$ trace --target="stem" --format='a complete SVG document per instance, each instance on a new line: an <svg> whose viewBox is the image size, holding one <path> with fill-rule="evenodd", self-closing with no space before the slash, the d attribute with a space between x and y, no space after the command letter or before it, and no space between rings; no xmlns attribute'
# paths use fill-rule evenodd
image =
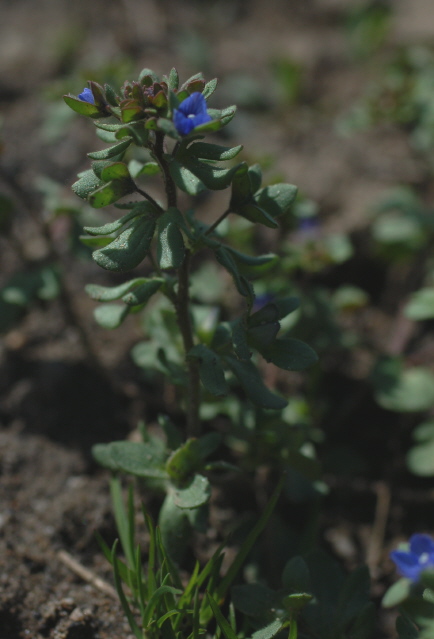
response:
<svg viewBox="0 0 434 639"><path fill-rule="evenodd" d="M187 250L185 258L178 272L178 292L175 306L186 355L194 347L193 335L190 316L189 280L190 270L190 251ZM187 433L189 437L197 437L200 433L199 406L200 408L200 381L199 376L198 363L196 359L187 359L188 373L188 387L189 391L188 400L187 423Z"/></svg>
<svg viewBox="0 0 434 639"><path fill-rule="evenodd" d="M141 195L150 202L158 209L161 211L163 211L162 207L158 204L154 198L146 192L138 187L139 186L135 185L135 191Z"/></svg>
<svg viewBox="0 0 434 639"><path fill-rule="evenodd" d="M198 361L194 359L188 359L187 354L194 345L193 333L190 315L189 281L190 277L190 251L187 250L184 260L178 271L178 291L173 301L176 311L186 357L188 372L188 397L187 420L187 437L196 437L200 435L199 409L200 405L200 382ZM177 193L175 184L170 174L168 163L164 157L164 136L163 132L157 132L155 144L153 149L154 155L162 170L167 200L168 208L177 206Z"/></svg>
<svg viewBox="0 0 434 639"><path fill-rule="evenodd" d="M231 213L231 208L229 207L205 232L204 235L208 235L213 232L218 225Z"/></svg>
<svg viewBox="0 0 434 639"><path fill-rule="evenodd" d="M170 174L169 167L167 162L164 157L164 134L160 131L156 133L156 138L154 148L154 153L163 173L164 184L167 198L168 207L177 207L177 196L176 187Z"/></svg>

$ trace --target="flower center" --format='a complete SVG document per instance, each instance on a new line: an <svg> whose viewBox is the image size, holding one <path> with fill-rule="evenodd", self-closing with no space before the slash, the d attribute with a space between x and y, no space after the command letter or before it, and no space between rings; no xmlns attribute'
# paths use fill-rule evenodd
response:
<svg viewBox="0 0 434 639"><path fill-rule="evenodd" d="M429 553L422 553L419 558L419 564L424 565L428 563L429 561Z"/></svg>

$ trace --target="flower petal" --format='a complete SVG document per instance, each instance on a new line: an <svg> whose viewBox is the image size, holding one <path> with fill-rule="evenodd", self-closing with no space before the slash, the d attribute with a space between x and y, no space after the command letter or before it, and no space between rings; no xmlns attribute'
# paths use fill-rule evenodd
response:
<svg viewBox="0 0 434 639"><path fill-rule="evenodd" d="M396 565L398 570L401 575L417 582L417 580L424 567L419 564L419 557L415 553L396 550L390 553L390 557Z"/></svg>
<svg viewBox="0 0 434 639"><path fill-rule="evenodd" d="M78 96L79 99L83 101L87 102L91 104L95 104L94 96L93 95L92 91L88 88L84 88L82 92Z"/></svg>
<svg viewBox="0 0 434 639"><path fill-rule="evenodd" d="M418 556L419 556L425 553L434 553L434 541L430 535L424 534L414 534L410 539L410 551Z"/></svg>
<svg viewBox="0 0 434 639"><path fill-rule="evenodd" d="M193 118L194 126L195 127L205 124L211 121L212 119L213 118L206 113L202 113L204 114L199 114Z"/></svg>
<svg viewBox="0 0 434 639"><path fill-rule="evenodd" d="M174 110L174 124L178 132L182 135L188 135L195 126L193 118L189 118L183 113L179 110Z"/></svg>
<svg viewBox="0 0 434 639"><path fill-rule="evenodd" d="M202 113L206 114L206 101L203 95L198 92L194 92L182 102L179 106L179 110L185 114L186 116L191 115L197 115Z"/></svg>

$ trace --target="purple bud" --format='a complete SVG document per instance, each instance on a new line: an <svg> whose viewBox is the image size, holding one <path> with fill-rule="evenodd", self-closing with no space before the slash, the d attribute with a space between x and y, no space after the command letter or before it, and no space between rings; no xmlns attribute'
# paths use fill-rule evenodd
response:
<svg viewBox="0 0 434 639"><path fill-rule="evenodd" d="M93 95L92 91L88 88L84 88L82 92L78 96L79 99L83 101L87 102L91 104L95 104L94 96Z"/></svg>

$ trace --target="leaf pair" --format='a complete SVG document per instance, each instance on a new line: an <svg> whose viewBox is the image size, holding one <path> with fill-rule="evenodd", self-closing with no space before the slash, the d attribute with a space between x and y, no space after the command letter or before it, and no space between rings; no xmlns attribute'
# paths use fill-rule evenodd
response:
<svg viewBox="0 0 434 639"><path fill-rule="evenodd" d="M72 190L80 197L87 200L94 208L101 208L114 203L124 196L133 193L136 189L127 167L124 163L101 160L94 163L91 169L79 174L79 180L72 185Z"/></svg>
<svg viewBox="0 0 434 639"><path fill-rule="evenodd" d="M290 184L276 184L260 189L261 181L261 172L258 164L248 168L247 163L242 163L237 169L232 181L232 191L230 203L230 210L254 223L259 223L274 229L278 226L275 218L287 213L297 194L297 187Z"/></svg>

